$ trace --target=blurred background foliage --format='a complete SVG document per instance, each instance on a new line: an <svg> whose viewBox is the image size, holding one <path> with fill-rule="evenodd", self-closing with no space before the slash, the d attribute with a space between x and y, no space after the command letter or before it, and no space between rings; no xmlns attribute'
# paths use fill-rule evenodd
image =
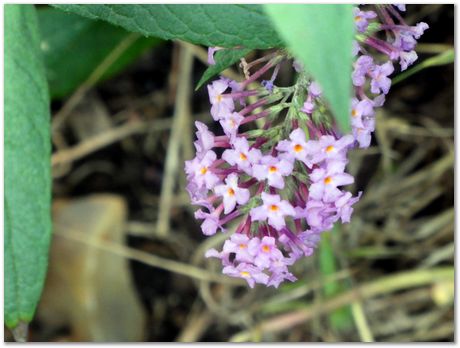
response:
<svg viewBox="0 0 460 348"><path fill-rule="evenodd" d="M30 341L324 341L328 342L361 341L411 342L416 341L454 341L453 271L454 259L454 68L453 64L454 10L453 5L407 5L408 24L424 21L431 25L418 44L419 60L415 66L395 79L384 108L377 116L377 129L370 149L353 151L348 169L356 178L353 191L365 191L350 223L325 234L319 252L295 265L294 272L300 280L276 289L260 287L250 290L239 282L220 276L218 262L204 259L204 251L224 241L223 234L204 239L186 194L183 161L193 157L193 121L200 120L213 128L206 88L192 92L206 68L207 53L204 48L181 42L166 42L130 33L106 23L77 16L46 6L38 6L38 17L43 39L41 43L52 98L53 178L53 236L48 277L36 317L30 327ZM242 73L236 65L223 74L240 80ZM292 71L281 69L280 82L292 80ZM257 58L262 52L252 51L247 60Z"/></svg>
<svg viewBox="0 0 460 348"><path fill-rule="evenodd" d="M159 44L161 40L154 38L147 38L130 33L123 29L102 21L96 21L77 15L72 14L50 7L43 7L38 12L38 19L42 37L41 48L43 53L50 90L51 99L61 99L67 96L88 79L98 66L125 40L131 36L135 37L129 45L123 46L119 56L105 63L106 67L98 80L103 81L118 73L135 60L143 53Z"/></svg>

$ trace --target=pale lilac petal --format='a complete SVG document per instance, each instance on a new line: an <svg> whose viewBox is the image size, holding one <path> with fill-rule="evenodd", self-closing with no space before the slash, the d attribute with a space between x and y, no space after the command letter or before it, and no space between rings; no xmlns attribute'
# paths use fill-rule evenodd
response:
<svg viewBox="0 0 460 348"><path fill-rule="evenodd" d="M309 115L311 115L313 113L314 107L314 103L310 101L307 100L303 105L303 108L302 106L301 111Z"/></svg>
<svg viewBox="0 0 460 348"><path fill-rule="evenodd" d="M276 147L277 150L280 151L290 151L291 146L291 142L287 140L281 140Z"/></svg>
<svg viewBox="0 0 460 348"><path fill-rule="evenodd" d="M222 196L226 193L228 189L227 190L227 185L218 185L214 187L214 191L217 195Z"/></svg>
<svg viewBox="0 0 460 348"><path fill-rule="evenodd" d="M282 176L279 172L277 173L273 173L268 175L268 184L273 187L280 189L283 189L285 184Z"/></svg>
<svg viewBox="0 0 460 348"><path fill-rule="evenodd" d="M291 204L290 204L286 201L282 201L277 205L279 206L281 211L286 215L295 216L295 211Z"/></svg>
<svg viewBox="0 0 460 348"><path fill-rule="evenodd" d="M326 184L323 196L323 201L326 202L333 202L337 200L342 194L343 192L336 187L335 186L327 185Z"/></svg>
<svg viewBox="0 0 460 348"><path fill-rule="evenodd" d="M257 237L255 237L251 239L248 244L248 252L253 256L257 255L259 249L260 243L260 239Z"/></svg>
<svg viewBox="0 0 460 348"><path fill-rule="evenodd" d="M319 169L315 169L310 175L310 179L314 182L316 182L324 178L326 173L326 170L322 168L317 168Z"/></svg>
<svg viewBox="0 0 460 348"><path fill-rule="evenodd" d="M217 249L212 248L212 249L207 250L205 254L206 259L207 258L212 257L221 258L221 253L216 250Z"/></svg>
<svg viewBox="0 0 460 348"><path fill-rule="evenodd" d="M276 215L269 215L268 219L268 223L277 230L279 230L283 227L285 226L285 221L284 217Z"/></svg>
<svg viewBox="0 0 460 348"><path fill-rule="evenodd" d="M346 164L346 160L336 160L332 161L329 161L328 163L327 170L327 174L330 175L334 174L335 173L340 173L344 171Z"/></svg>
<svg viewBox="0 0 460 348"><path fill-rule="evenodd" d="M210 218L206 218L208 219L205 219L201 226L201 227L203 233L204 234L208 236L213 235L216 233L218 227L219 227L217 222L216 219Z"/></svg>
<svg viewBox="0 0 460 348"><path fill-rule="evenodd" d="M236 152L235 150L228 149L224 151L221 158L231 165L235 165L237 157Z"/></svg>
<svg viewBox="0 0 460 348"><path fill-rule="evenodd" d="M213 189L216 184L220 182L220 181L219 177L209 171L205 174L204 178L205 184L207 189Z"/></svg>
<svg viewBox="0 0 460 348"><path fill-rule="evenodd" d="M354 143L354 139L352 135L349 134L342 137L337 141L336 146L340 149L342 149Z"/></svg>
<svg viewBox="0 0 460 348"><path fill-rule="evenodd" d="M250 191L247 189L240 189L235 192L236 202L237 200L238 204L242 205L248 202L250 197Z"/></svg>
<svg viewBox="0 0 460 348"><path fill-rule="evenodd" d="M276 204L280 202L280 196L278 195L273 195L262 192L261 195L261 197L265 205L267 205Z"/></svg>
<svg viewBox="0 0 460 348"><path fill-rule="evenodd" d="M388 62L382 65L381 66L381 73L387 76L393 73L394 69L393 64L390 62Z"/></svg>
<svg viewBox="0 0 460 348"><path fill-rule="evenodd" d="M324 189L324 185L321 183L314 183L310 186L309 191L309 196L313 199L317 200L321 200L323 195Z"/></svg>
<svg viewBox="0 0 460 348"><path fill-rule="evenodd" d="M256 282L260 284L267 284L269 277L265 273L261 272L259 273L257 273L253 274L253 277Z"/></svg>
<svg viewBox="0 0 460 348"><path fill-rule="evenodd" d="M261 152L259 149L251 149L248 153L248 158L251 163L255 164L259 162L262 157L262 153Z"/></svg>
<svg viewBox="0 0 460 348"><path fill-rule="evenodd" d="M226 195L224 198L223 202L224 204L224 213L227 214L233 211L236 205L236 200L235 196Z"/></svg>
<svg viewBox="0 0 460 348"><path fill-rule="evenodd" d="M259 206L251 209L250 212L251 219L254 221L259 221L264 220L267 218L267 214L266 210L263 206Z"/></svg>
<svg viewBox="0 0 460 348"><path fill-rule="evenodd" d="M254 177L258 180L261 181L266 179L268 170L266 165L263 165L257 164L253 166L252 175Z"/></svg>
<svg viewBox="0 0 460 348"><path fill-rule="evenodd" d="M316 82L313 81L308 88L308 91L311 96L316 98L320 96L322 93L322 91L320 85Z"/></svg>
<svg viewBox="0 0 460 348"><path fill-rule="evenodd" d="M285 160L281 160L278 165L278 169L280 173L284 176L287 176L291 174L293 170L293 163L289 161Z"/></svg>
<svg viewBox="0 0 460 348"><path fill-rule="evenodd" d="M226 181L227 184L232 187L236 187L238 183L238 175L236 173L232 173L228 175L225 181Z"/></svg>
<svg viewBox="0 0 460 348"><path fill-rule="evenodd" d="M290 137L291 140L301 143L305 143L306 141L306 137L304 131L300 128L298 128L291 132Z"/></svg>

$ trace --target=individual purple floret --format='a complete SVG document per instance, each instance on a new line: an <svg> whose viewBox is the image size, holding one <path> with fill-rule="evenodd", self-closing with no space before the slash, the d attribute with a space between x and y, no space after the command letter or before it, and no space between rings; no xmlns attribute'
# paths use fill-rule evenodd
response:
<svg viewBox="0 0 460 348"><path fill-rule="evenodd" d="M214 134L208 130L208 128L204 123L197 121L196 120L195 125L198 130L196 133L197 139L194 143L195 149L196 147L197 156L199 157L203 155L208 151L212 149L215 145L214 140Z"/></svg>
<svg viewBox="0 0 460 348"><path fill-rule="evenodd" d="M241 205L245 204L249 200L250 194L248 189L238 187L238 175L232 172L225 180L225 184L221 185L217 185L214 189L215 193L219 196L223 197L224 211L225 215L231 212L235 209L237 203Z"/></svg>
<svg viewBox="0 0 460 348"><path fill-rule="evenodd" d="M269 277L261 270L257 267L250 264L244 263L239 263L236 267L232 265L223 268L223 273L232 277L237 277L245 279L248 283L252 289L256 283L267 284Z"/></svg>
<svg viewBox="0 0 460 348"><path fill-rule="evenodd" d="M211 235L215 234L218 228L224 230L224 229L220 220L220 215L222 211L223 206L221 205L211 213L207 213L202 210L199 210L195 212L195 218L198 219L204 219L204 220L201 226L202 230L205 235Z"/></svg>
<svg viewBox="0 0 460 348"><path fill-rule="evenodd" d="M283 177L290 175L293 169L293 164L289 161L271 156L265 156L260 160L260 164L255 164L253 167L253 176L260 181L267 179L268 185L279 189L283 189L285 185Z"/></svg>
<svg viewBox="0 0 460 348"><path fill-rule="evenodd" d="M307 100L304 104L301 110L303 112L309 115L311 115L313 112L315 104L310 100L312 99L307 99Z"/></svg>
<svg viewBox="0 0 460 348"><path fill-rule="evenodd" d="M311 174L312 184L309 191L311 199L322 200L325 202L334 202L341 194L341 190L337 187L351 184L355 181L353 177L343 171L345 165L343 161L330 161L326 168L316 168Z"/></svg>
<svg viewBox="0 0 460 348"><path fill-rule="evenodd" d="M382 92L386 95L389 91L391 84L391 79L387 76L392 74L394 70L393 65L390 61L382 65L375 66L373 70L371 71L370 75L372 79L371 82L371 92L377 94Z"/></svg>
<svg viewBox="0 0 460 348"><path fill-rule="evenodd" d="M322 92L322 90L319 84L314 81L309 85L308 90L309 95L313 98L317 98L321 96Z"/></svg>
<svg viewBox="0 0 460 348"><path fill-rule="evenodd" d="M399 58L400 59L401 71L404 71L418 59L418 57L415 51L411 51L409 52L401 52Z"/></svg>
<svg viewBox="0 0 460 348"><path fill-rule="evenodd" d="M274 86L273 81L269 80L265 80L261 82L261 85L267 89L271 94L273 91Z"/></svg>
<svg viewBox="0 0 460 348"><path fill-rule="evenodd" d="M337 140L333 136L329 135L322 135L319 140L315 142L314 146L316 149L316 151L312 157L312 162L316 164L324 160L330 161L334 160L341 161L346 161L346 149L351 146L354 142L354 138L350 135L344 136ZM312 141L309 142L312 143Z"/></svg>
<svg viewBox="0 0 460 348"><path fill-rule="evenodd" d="M305 133L301 128L296 128L289 136L289 140L283 140L278 143L276 150L283 152L282 157L287 159L293 162L295 160L301 161L311 168L312 164L311 159L313 152L314 154L315 149L311 148L314 146L308 146L307 143Z"/></svg>
<svg viewBox="0 0 460 348"><path fill-rule="evenodd" d="M284 258L282 252L277 248L275 238L266 236L260 240L256 237L251 240L248 245L248 251L250 255L252 255L255 265L260 268L266 268L270 267L273 261L280 260Z"/></svg>
<svg viewBox="0 0 460 348"><path fill-rule="evenodd" d="M353 210L352 206L359 200L363 192L359 192L358 196L354 197L351 196L353 195L349 192L345 192L345 193L335 201L335 206L337 209L337 213L336 217L341 219L342 223L346 223L350 222L351 215L353 211Z"/></svg>
<svg viewBox="0 0 460 348"><path fill-rule="evenodd" d="M262 156L260 150L256 149L250 149L248 142L245 138L239 137L232 141L233 149L229 149L224 151L222 155L222 159L232 165L237 165L238 169L242 170L251 176L252 172L252 166L258 162Z"/></svg>
<svg viewBox="0 0 460 348"><path fill-rule="evenodd" d="M354 7L356 8L353 8L354 19L356 27L359 32L365 32L369 24L369 19L377 18L377 14L373 11L361 11L358 7Z"/></svg>
<svg viewBox="0 0 460 348"><path fill-rule="evenodd" d="M352 74L352 79L354 86L363 86L366 80L366 75L367 75L371 72L374 67L373 58L369 56L365 55L361 55L356 61L354 65L354 70Z"/></svg>
<svg viewBox="0 0 460 348"><path fill-rule="evenodd" d="M358 100L357 98L353 98L351 104L352 109L351 112L351 123L353 127L364 128L364 118L369 117L373 117L375 113L374 110L374 105L375 105L373 101L367 98L362 100Z"/></svg>
<svg viewBox="0 0 460 348"><path fill-rule="evenodd" d="M215 81L210 85L208 85L209 100L212 106L211 109L211 114L214 120L219 120L226 117L229 113L233 112L234 108L234 103L232 98L224 96L223 92L229 87L229 83L224 78L219 80Z"/></svg>
<svg viewBox="0 0 460 348"><path fill-rule="evenodd" d="M353 40L352 45L352 56L356 56L357 54L361 52L361 48L359 44L356 40Z"/></svg>
<svg viewBox="0 0 460 348"><path fill-rule="evenodd" d="M208 50L208 58L207 60L209 65L215 65L216 63L214 57L215 52L222 49L221 47L209 47Z"/></svg>
<svg viewBox="0 0 460 348"><path fill-rule="evenodd" d="M235 137L238 131L238 129L241 123L244 119L244 117L239 114L240 113L234 112L232 113L227 114L227 116L219 121L225 133L228 137L233 138Z"/></svg>
<svg viewBox="0 0 460 348"><path fill-rule="evenodd" d="M211 167L216 159L216 155L212 150L208 150L201 159L197 157L190 161L187 161L185 170L189 180L191 180L196 184L198 188L205 187L209 190L211 189L220 181L218 176L214 174Z"/></svg>
<svg viewBox="0 0 460 348"><path fill-rule="evenodd" d="M286 201L281 199L279 195L273 195L262 192L261 196L263 203L262 205L255 208L251 209L250 214L252 221L267 221L269 225L278 230L285 226L285 216L295 216L295 211L291 204Z"/></svg>

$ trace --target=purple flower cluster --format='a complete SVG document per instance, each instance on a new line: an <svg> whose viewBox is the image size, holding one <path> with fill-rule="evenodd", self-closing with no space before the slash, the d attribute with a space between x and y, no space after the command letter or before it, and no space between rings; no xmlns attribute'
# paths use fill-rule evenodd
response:
<svg viewBox="0 0 460 348"><path fill-rule="evenodd" d="M208 85L213 120L219 121L223 134L218 136L211 132L205 124L196 121L196 158L186 162L187 188L193 204L203 206L195 214L196 219L202 220L201 228L205 235L213 235L232 219L245 215L236 232L225 243L222 251L211 250L205 255L220 258L225 274L246 279L251 287L258 283L277 287L283 280L296 280L287 268L301 257L311 255L319 240L319 233L331 229L336 221L348 222L353 210L352 206L359 198L340 188L353 182L353 177L345 172L347 150L354 146L354 138L350 134L339 138L334 130L308 123L303 130L295 120L279 129L278 142L263 135L255 137L248 132L241 132L239 127L260 118L265 118L264 131L268 134L272 123L270 106L261 111L255 111L259 107L267 105L278 97L265 89L255 90L243 90L243 83L238 85L233 81L222 78ZM309 83L307 89L307 101L313 102L322 96L318 84ZM241 99L251 95L262 97L253 104L246 105ZM282 128L290 129L286 139L281 138Z"/></svg>
<svg viewBox="0 0 460 348"><path fill-rule="evenodd" d="M354 8L354 18L357 31L359 34L358 41L354 41L353 52L357 57L352 75L352 79L356 97L352 99L351 122L354 137L362 148L369 147L371 140L371 133L375 130L374 109L382 106L391 86L391 80L388 76L394 72L393 61L399 60L401 71L405 70L416 61L417 55L415 51L416 41L428 27L427 23L421 22L414 26L410 26L405 23L398 11L405 11L405 5L376 5L376 11L361 11L358 7ZM383 62L376 62L370 54L371 49L383 54L387 59ZM365 86L370 85L370 93L374 96L370 97L365 93ZM380 37L383 31L385 35L385 40Z"/></svg>
<svg viewBox="0 0 460 348"><path fill-rule="evenodd" d="M354 177L345 172L348 150L357 147L368 147L375 127L374 108L382 106L391 85L389 75L393 73L392 60L399 59L402 69L412 62L404 56L411 53L415 45L409 38L416 40L427 26L422 23L414 27L407 26L393 5L377 5L377 12L354 9L358 41L354 43L357 56L352 77L356 95L351 102L351 114L352 134L342 135L324 109L325 104L320 86L309 78L297 62L298 80L294 86L279 88L274 83L281 62L288 59L283 52L252 62L245 67L246 79L240 83L222 77L208 85L208 91L212 118L220 124L220 135L213 134L203 122L194 122L197 128L195 145L196 157L184 164L188 182L187 187L192 203L202 207L195 214L196 219L201 220L202 233L209 236L224 230L227 224L237 218L241 220L234 234L224 243L222 252L215 249L208 250L205 257L215 257L221 260L224 274L245 279L252 288L256 283L277 287L285 280L293 281L297 278L287 269L300 258L312 255L322 232L330 230L336 222L349 223L354 205L360 198L361 192L354 196L343 187L354 182ZM367 48L373 48L387 55L388 61L379 63L368 53ZM274 71L270 80L264 81L256 88L248 88L273 67ZM380 40L374 35L383 30L387 32L387 41ZM248 70L263 62L263 66L250 75ZM257 120L263 121L262 129L250 126ZM383 24L375 26L377 18L382 19ZM395 5L400 11L404 5ZM210 49L211 59L215 50ZM373 94L371 99L365 93Z"/></svg>

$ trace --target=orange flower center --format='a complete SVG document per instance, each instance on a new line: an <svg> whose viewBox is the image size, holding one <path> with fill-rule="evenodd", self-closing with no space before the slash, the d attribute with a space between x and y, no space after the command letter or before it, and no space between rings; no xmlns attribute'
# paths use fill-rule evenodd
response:
<svg viewBox="0 0 460 348"><path fill-rule="evenodd" d="M221 94L220 94L216 96L216 99L219 104L221 102L223 97L222 96Z"/></svg>
<svg viewBox="0 0 460 348"><path fill-rule="evenodd" d="M208 169L207 167L203 167L200 169L200 173L203 175L207 173Z"/></svg>
<svg viewBox="0 0 460 348"><path fill-rule="evenodd" d="M269 168L269 172L272 173L273 173L277 172L277 167L273 166L270 166Z"/></svg>
<svg viewBox="0 0 460 348"><path fill-rule="evenodd" d="M244 161L247 160L247 156L243 153L240 153L239 158L240 156L240 159Z"/></svg>
<svg viewBox="0 0 460 348"><path fill-rule="evenodd" d="M334 150L334 147L331 145L330 145L326 147L326 152L328 153Z"/></svg>
<svg viewBox="0 0 460 348"><path fill-rule="evenodd" d="M240 274L241 276L246 278L250 277L250 273L246 271L241 271Z"/></svg>
<svg viewBox="0 0 460 348"><path fill-rule="evenodd" d="M356 117L357 115L358 114L356 109L352 109L351 115L353 116L351 117Z"/></svg>
<svg viewBox="0 0 460 348"><path fill-rule="evenodd" d="M245 244L239 244L239 249L242 249L240 250L247 248L247 245Z"/></svg>
<svg viewBox="0 0 460 348"><path fill-rule="evenodd" d="M360 16L356 16L355 19L355 21L359 21L363 18Z"/></svg>
<svg viewBox="0 0 460 348"><path fill-rule="evenodd" d="M269 252L270 250L270 246L266 245L263 245L262 247L262 251L265 252Z"/></svg>
<svg viewBox="0 0 460 348"><path fill-rule="evenodd" d="M235 193L235 191L231 188L230 187L227 191L228 195L233 196Z"/></svg>
<svg viewBox="0 0 460 348"><path fill-rule="evenodd" d="M279 210L279 207L276 205L270 205L269 209L273 212L275 212Z"/></svg>
<svg viewBox="0 0 460 348"><path fill-rule="evenodd" d="M332 178L331 177L327 177L324 179L324 183L326 184L330 184L332 182Z"/></svg>
<svg viewBox="0 0 460 348"><path fill-rule="evenodd" d="M294 146L294 150L295 152L299 152L303 150L303 147L301 145L297 144Z"/></svg>

